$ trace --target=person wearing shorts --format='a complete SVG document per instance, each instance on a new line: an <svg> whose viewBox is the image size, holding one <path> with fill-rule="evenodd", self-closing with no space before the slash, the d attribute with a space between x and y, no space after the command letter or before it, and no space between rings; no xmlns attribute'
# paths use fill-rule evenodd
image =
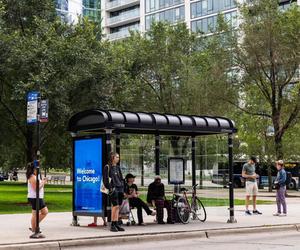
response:
<svg viewBox="0 0 300 250"><path fill-rule="evenodd" d="M28 229L35 233L36 227L36 215L37 211L36 202L36 190L37 174L35 169L33 163L29 163L27 167L26 175L28 186L28 193L27 195L28 201L31 205L32 209L31 225L32 226ZM40 222L46 217L48 213L48 209L45 204L44 199L44 187L47 182L47 178L42 178L44 179L40 180L39 187L39 222Z"/></svg>
<svg viewBox="0 0 300 250"><path fill-rule="evenodd" d="M255 171L255 166L257 162L257 161L256 157L251 156L253 157L250 157L249 161L243 165L242 173L242 177L245 178L246 197L245 202L246 208L245 213L246 215L250 215L254 214L257 215L261 215L262 213L257 210L256 205L256 198L258 193L258 189L257 180L258 176ZM252 197L253 203L253 213L250 212L249 207L250 197Z"/></svg>
<svg viewBox="0 0 300 250"><path fill-rule="evenodd" d="M121 231L125 231L125 229L121 227L118 223L119 217L119 209L122 204L124 196L124 181L120 167L118 164L120 159L119 154L112 152L110 154L110 159L108 164L104 167L103 178L104 184L106 188L110 191L109 196L112 205L111 214L111 226L110 231L115 232Z"/></svg>

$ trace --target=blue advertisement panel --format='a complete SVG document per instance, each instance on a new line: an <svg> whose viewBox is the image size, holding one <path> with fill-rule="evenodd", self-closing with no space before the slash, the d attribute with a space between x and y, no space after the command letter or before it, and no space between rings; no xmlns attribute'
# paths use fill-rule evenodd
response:
<svg viewBox="0 0 300 250"><path fill-rule="evenodd" d="M102 213L102 193L100 192L100 188L102 176L102 150L103 142L102 138L89 138L83 139L75 140L74 145L74 185L75 191L74 195L75 203L74 211L80 213Z"/></svg>

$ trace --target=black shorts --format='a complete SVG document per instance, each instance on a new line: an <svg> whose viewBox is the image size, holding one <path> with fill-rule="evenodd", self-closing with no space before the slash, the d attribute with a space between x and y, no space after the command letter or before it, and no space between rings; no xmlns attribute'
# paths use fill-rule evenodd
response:
<svg viewBox="0 0 300 250"><path fill-rule="evenodd" d="M32 210L36 210L36 199L34 198L28 198L28 200L32 207ZM44 200L45 199L39 199L39 210L40 210L46 207Z"/></svg>
<svg viewBox="0 0 300 250"><path fill-rule="evenodd" d="M123 201L124 195L124 193L123 192L115 191L110 195L110 197L112 206L121 206Z"/></svg>

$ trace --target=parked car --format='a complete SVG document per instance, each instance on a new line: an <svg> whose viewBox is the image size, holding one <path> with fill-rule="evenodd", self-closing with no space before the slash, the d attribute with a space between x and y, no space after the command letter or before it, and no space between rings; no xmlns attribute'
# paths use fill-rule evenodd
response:
<svg viewBox="0 0 300 250"><path fill-rule="evenodd" d="M8 174L5 172L0 172L0 181L8 180Z"/></svg>

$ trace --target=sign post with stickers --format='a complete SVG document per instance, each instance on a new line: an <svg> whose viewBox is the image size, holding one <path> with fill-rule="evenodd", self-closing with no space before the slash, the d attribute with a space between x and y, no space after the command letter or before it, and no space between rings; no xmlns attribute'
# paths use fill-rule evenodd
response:
<svg viewBox="0 0 300 250"><path fill-rule="evenodd" d="M36 170L36 225L35 232L29 237L35 239L42 238L46 237L40 232L39 221L39 216L40 204L39 200L40 172L40 122L48 122L48 100L41 100L40 92L36 91L32 91L27 94L27 125L36 125L36 133L37 137L36 146L36 154L35 159L33 163ZM43 108L41 107L43 103Z"/></svg>

